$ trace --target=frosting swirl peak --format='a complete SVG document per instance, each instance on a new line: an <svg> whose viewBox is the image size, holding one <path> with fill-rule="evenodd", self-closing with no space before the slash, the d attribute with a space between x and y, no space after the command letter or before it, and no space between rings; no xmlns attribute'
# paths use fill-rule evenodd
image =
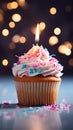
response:
<svg viewBox="0 0 73 130"><path fill-rule="evenodd" d="M35 76L40 74L44 76L48 76L50 75L54 76L59 77L63 75L62 70L63 70L63 66L61 65L57 59L52 56L50 56L48 50L45 48L44 50L43 46L33 45L33 46L28 52L23 55L18 57L18 62L14 64L12 68L12 72L14 76L18 75L19 77L28 76Z"/></svg>

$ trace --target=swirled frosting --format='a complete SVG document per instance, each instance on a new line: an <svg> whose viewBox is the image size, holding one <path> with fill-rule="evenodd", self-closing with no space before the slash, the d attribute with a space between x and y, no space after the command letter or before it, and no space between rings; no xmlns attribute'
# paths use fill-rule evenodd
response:
<svg viewBox="0 0 73 130"><path fill-rule="evenodd" d="M20 76L18 77L29 76L35 76L40 74L44 76L51 76L49 75L59 77L63 75L62 70L63 70L63 66L61 65L57 59L52 56L50 56L48 51L45 47L44 49L43 46L33 45L33 46L28 52L23 55L18 57L18 61L16 64L15 62L12 68L12 72L14 76Z"/></svg>

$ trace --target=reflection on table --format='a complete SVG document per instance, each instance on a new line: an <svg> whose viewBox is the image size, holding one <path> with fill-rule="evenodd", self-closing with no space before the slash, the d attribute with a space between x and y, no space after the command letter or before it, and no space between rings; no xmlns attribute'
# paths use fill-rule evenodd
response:
<svg viewBox="0 0 73 130"><path fill-rule="evenodd" d="M60 130L61 126L62 128L60 117L59 112L51 111L52 110L48 111L36 111L36 110L33 112L28 111L27 114L24 109L19 109L20 108L16 109L17 110L13 109L9 110L11 109L3 110L1 110L0 119L1 124L0 122L0 128L3 130L10 130L8 129L13 130L45 130L43 129L48 130L48 129L51 130L57 129L55 130Z"/></svg>
<svg viewBox="0 0 73 130"><path fill-rule="evenodd" d="M0 130L73 130L73 108L69 108L71 109L68 111L57 111L53 110L45 109L45 107L25 108L18 108L20 107L12 108L2 108L1 106L0 111Z"/></svg>

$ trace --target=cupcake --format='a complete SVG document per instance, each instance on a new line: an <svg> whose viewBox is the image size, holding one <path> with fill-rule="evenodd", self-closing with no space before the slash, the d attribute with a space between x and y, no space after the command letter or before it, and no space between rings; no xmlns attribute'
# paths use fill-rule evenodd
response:
<svg viewBox="0 0 73 130"><path fill-rule="evenodd" d="M28 106L32 106L47 105L56 104L57 102L59 88L61 81L61 76L64 74L62 73L63 67L55 57L51 56L46 48L43 48L43 46L35 45L33 45L33 46L28 52L21 56L17 56L18 60L16 64L15 62L12 68L12 72L14 76L14 80L17 93L18 101L20 105Z"/></svg>

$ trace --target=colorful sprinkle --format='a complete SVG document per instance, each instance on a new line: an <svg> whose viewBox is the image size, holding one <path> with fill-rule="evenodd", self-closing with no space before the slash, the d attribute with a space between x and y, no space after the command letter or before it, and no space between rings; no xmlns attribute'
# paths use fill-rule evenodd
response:
<svg viewBox="0 0 73 130"><path fill-rule="evenodd" d="M22 64L22 69L25 69L26 68L26 64Z"/></svg>
<svg viewBox="0 0 73 130"><path fill-rule="evenodd" d="M12 71L14 76L15 76L17 75L21 77L26 76L35 76L41 74L44 76L46 75L46 76L50 75L54 75L59 77L63 75L64 74L60 72L63 70L63 69L62 65L60 65L58 60L57 59L52 56L54 55L49 55L49 53L47 49L45 48L42 47L44 46L37 46L33 45L33 46L28 52L23 55L18 57L17 55L18 61L17 63L14 67L13 65ZM26 67L27 65L27 71L25 71ZM47 67L47 68L45 73L45 67ZM44 72L45 74L45 75L43 74ZM49 71L50 68L50 73ZM40 71L39 69L40 67Z"/></svg>

